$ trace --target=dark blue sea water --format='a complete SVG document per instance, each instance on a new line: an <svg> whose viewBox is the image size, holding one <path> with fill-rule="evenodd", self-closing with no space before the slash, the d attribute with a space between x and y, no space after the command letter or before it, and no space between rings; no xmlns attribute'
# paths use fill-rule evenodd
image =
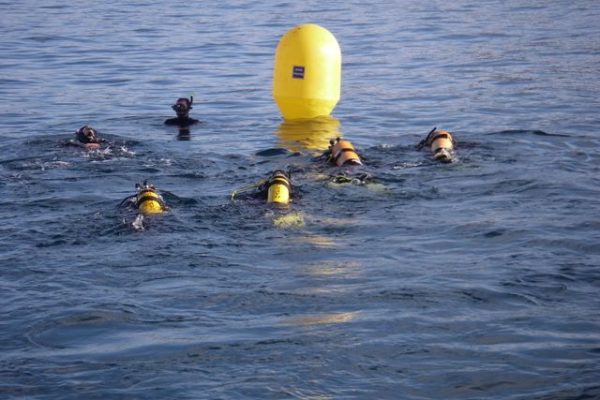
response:
<svg viewBox="0 0 600 400"><path fill-rule="evenodd" d="M26 0L0 3L0 375L0 399L600 399L600 4L596 1L334 1L216 2L86 1L70 3ZM285 125L270 94L274 54L279 38L296 24L318 23L336 35L343 53L342 97L330 120ZM252 199L229 200L232 191L257 182L276 168L291 168L297 197L289 209L274 209ZM118 205L146 178L163 191L172 211L145 221L144 230L132 227L134 214ZM332 136L348 137L363 156L365 167L343 172L316 157ZM434 125L455 133L457 159L452 164L438 164L415 146ZM193 117L203 120L186 136L163 124L176 97L194 95ZM84 123L96 127L111 144L110 149L89 153L62 145ZM334 178L344 172L351 177L368 174L367 182L336 183Z"/></svg>

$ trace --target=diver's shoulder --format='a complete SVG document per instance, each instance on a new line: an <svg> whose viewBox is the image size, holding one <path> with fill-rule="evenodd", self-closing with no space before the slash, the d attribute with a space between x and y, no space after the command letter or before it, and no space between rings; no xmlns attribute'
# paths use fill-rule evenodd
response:
<svg viewBox="0 0 600 400"><path fill-rule="evenodd" d="M181 126L187 126L195 124L201 121L197 120L199 119L189 118L183 118L185 119L174 117L176 118L171 118L164 121L165 126L166 125Z"/></svg>
<svg viewBox="0 0 600 400"><path fill-rule="evenodd" d="M70 139L64 142L63 143L64 146L69 147L76 147L81 149L90 150L97 150L101 148L101 143L95 143L97 142L89 143L83 143L79 141ZM102 141L103 144L106 141Z"/></svg>

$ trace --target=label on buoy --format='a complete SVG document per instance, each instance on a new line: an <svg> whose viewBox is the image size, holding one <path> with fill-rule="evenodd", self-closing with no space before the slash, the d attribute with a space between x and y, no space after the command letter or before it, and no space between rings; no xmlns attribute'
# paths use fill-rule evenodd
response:
<svg viewBox="0 0 600 400"><path fill-rule="evenodd" d="M304 66L293 66L293 75L292 73L293 78L298 79L304 79Z"/></svg>

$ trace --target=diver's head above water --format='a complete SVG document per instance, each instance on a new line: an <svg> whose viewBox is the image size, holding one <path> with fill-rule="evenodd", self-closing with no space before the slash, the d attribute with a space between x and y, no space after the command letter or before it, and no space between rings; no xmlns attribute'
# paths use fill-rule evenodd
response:
<svg viewBox="0 0 600 400"><path fill-rule="evenodd" d="M198 122L198 120L189 117L189 113L192 108L193 100L193 96L190 96L190 98L178 98L174 105L170 106L175 112L177 116L176 118L166 119L165 124L169 125L173 125L181 127L186 127L190 125L194 124Z"/></svg>
<svg viewBox="0 0 600 400"><path fill-rule="evenodd" d="M97 130L87 125L85 125L79 129L75 133L75 140L70 140L65 144L84 148L87 150L96 150L100 148L102 143L106 142L98 136Z"/></svg>
<svg viewBox="0 0 600 400"><path fill-rule="evenodd" d="M84 144L91 143L100 143L100 141L96 130L88 125L85 125L75 132L78 141Z"/></svg>
<svg viewBox="0 0 600 400"><path fill-rule="evenodd" d="M176 113L179 118L184 118L188 117L189 112L192 108L193 100L193 95L190 99L186 98L179 98L176 102L172 107L172 108Z"/></svg>

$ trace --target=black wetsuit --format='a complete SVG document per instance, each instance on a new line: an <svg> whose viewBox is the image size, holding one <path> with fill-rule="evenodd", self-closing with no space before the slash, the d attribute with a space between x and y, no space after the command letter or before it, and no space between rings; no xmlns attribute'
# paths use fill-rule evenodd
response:
<svg viewBox="0 0 600 400"><path fill-rule="evenodd" d="M168 119L164 122L166 125L183 127L187 127L194 124L199 122L199 120L193 118L187 117L182 118L178 117Z"/></svg>

